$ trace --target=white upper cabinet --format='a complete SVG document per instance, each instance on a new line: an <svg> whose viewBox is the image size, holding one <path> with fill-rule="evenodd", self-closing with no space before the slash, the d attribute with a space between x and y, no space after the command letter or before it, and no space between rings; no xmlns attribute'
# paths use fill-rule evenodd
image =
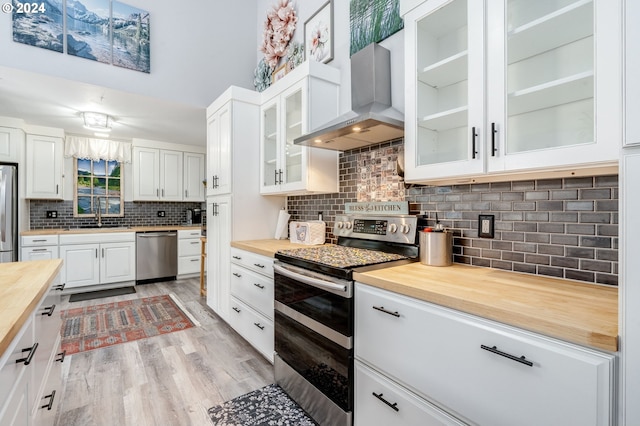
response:
<svg viewBox="0 0 640 426"><path fill-rule="evenodd" d="M63 200L62 182L63 178L63 159L64 143L62 138L57 137L34 135L27 135L26 142L26 198L31 199L50 199Z"/></svg>
<svg viewBox="0 0 640 426"><path fill-rule="evenodd" d="M231 193L232 138L232 103L230 100L208 116L207 123L207 157L208 161L207 174L207 196L225 194ZM246 119L255 121L256 117L246 117ZM248 120L247 126L256 126Z"/></svg>
<svg viewBox="0 0 640 426"><path fill-rule="evenodd" d="M183 201L183 153L179 151L167 150L160 150L152 148L140 147L133 147L133 179L134 195L133 199L136 201Z"/></svg>
<svg viewBox="0 0 640 426"><path fill-rule="evenodd" d="M636 0L625 0L624 9L625 13L624 32L624 44L625 48L624 57L624 105L625 111L624 115L625 125L624 143L626 146L640 144L640 120L638 120L640 113L640 79L637 78L640 73L640 27L638 23L640 19L640 3Z"/></svg>
<svg viewBox="0 0 640 426"><path fill-rule="evenodd" d="M0 161L11 162L19 162L19 146L24 142L24 133L19 129L4 127L0 127Z"/></svg>
<svg viewBox="0 0 640 426"><path fill-rule="evenodd" d="M338 192L338 152L295 145L294 139L307 133L326 123L338 115L339 71L332 67L312 61L306 61L262 93L263 101L261 111L261 134L260 193L265 194L290 195L312 193L331 193Z"/></svg>
<svg viewBox="0 0 640 426"><path fill-rule="evenodd" d="M483 177L537 171L558 171L576 167L604 168L616 165L619 155L616 145L620 139L621 71L621 45L620 41L621 7L619 0L561 0L534 2L523 0L446 0L424 2L405 14L406 75L406 181L423 182L469 177Z"/></svg>
<svg viewBox="0 0 640 426"><path fill-rule="evenodd" d="M203 202L205 199L205 188L203 184L206 175L205 164L205 154L186 152L183 155L184 165L183 167L184 201L190 201Z"/></svg>

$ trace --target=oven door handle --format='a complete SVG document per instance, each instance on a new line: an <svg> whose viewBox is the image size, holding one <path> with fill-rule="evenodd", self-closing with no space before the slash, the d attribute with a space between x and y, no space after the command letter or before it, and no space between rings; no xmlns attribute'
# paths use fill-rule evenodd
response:
<svg viewBox="0 0 640 426"><path fill-rule="evenodd" d="M294 271L283 265L274 263L273 268L275 272L282 275L295 280L311 286L329 291L333 293L341 294L346 297L350 297L349 286L345 284L339 284L301 274Z"/></svg>

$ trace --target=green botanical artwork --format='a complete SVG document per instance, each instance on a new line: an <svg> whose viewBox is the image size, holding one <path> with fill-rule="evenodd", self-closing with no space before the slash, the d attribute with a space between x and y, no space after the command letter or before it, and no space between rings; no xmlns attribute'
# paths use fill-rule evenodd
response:
<svg viewBox="0 0 640 426"><path fill-rule="evenodd" d="M404 24L399 12L399 0L351 0L350 5L350 32L351 36L350 49L350 55L352 55L371 43L376 43L383 40L403 28Z"/></svg>

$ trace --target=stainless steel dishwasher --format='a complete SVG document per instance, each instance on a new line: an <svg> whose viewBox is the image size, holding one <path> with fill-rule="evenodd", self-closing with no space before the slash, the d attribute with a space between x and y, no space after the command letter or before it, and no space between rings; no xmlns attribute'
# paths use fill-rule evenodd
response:
<svg viewBox="0 0 640 426"><path fill-rule="evenodd" d="M163 231L159 232L138 232L136 235L136 281L141 282L161 281L168 279L175 279L177 272L177 231Z"/></svg>

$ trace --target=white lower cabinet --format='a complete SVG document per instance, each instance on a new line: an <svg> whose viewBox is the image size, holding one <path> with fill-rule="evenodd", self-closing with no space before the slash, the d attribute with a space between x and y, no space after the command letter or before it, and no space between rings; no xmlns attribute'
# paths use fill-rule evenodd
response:
<svg viewBox="0 0 640 426"><path fill-rule="evenodd" d="M190 274L200 274L201 250L201 243L200 239L201 235L201 230L199 228L192 230L178 230L178 275L180 276Z"/></svg>
<svg viewBox="0 0 640 426"><path fill-rule="evenodd" d="M73 288L115 283L135 281L136 250L135 243L135 232L115 233L87 234L70 234L60 235L60 256L64 261L61 274L62 282L69 288Z"/></svg>
<svg viewBox="0 0 640 426"><path fill-rule="evenodd" d="M25 236L21 237L21 261L42 260L51 260L59 257L58 240L58 235L35 235L33 236Z"/></svg>
<svg viewBox="0 0 640 426"><path fill-rule="evenodd" d="M355 359L381 372L399 385L416 393L456 418L474 424L498 426L579 425L614 425L614 388L615 356L564 342L362 284L356 283ZM356 399L365 398L364 390L356 387ZM362 414L356 405L355 419Z"/></svg>
<svg viewBox="0 0 640 426"><path fill-rule="evenodd" d="M270 361L273 362L274 350L274 335L273 320L274 298L273 271L273 259L268 257L231 247L231 282L230 286L231 300L231 309L229 313L229 324Z"/></svg>
<svg viewBox="0 0 640 426"><path fill-rule="evenodd" d="M31 425L38 426L53 425L56 411L60 400L62 388L61 367L65 355L60 352L60 331L62 322L59 311L61 287L56 284L59 280L55 279L34 311L30 313L24 325L4 353L0 357L0 425L5 426Z"/></svg>
<svg viewBox="0 0 640 426"><path fill-rule="evenodd" d="M390 425L443 426L456 425L465 425L463 423L399 385L358 361L355 361L355 384L357 391L355 397L355 408L356 414L355 419L355 426Z"/></svg>

